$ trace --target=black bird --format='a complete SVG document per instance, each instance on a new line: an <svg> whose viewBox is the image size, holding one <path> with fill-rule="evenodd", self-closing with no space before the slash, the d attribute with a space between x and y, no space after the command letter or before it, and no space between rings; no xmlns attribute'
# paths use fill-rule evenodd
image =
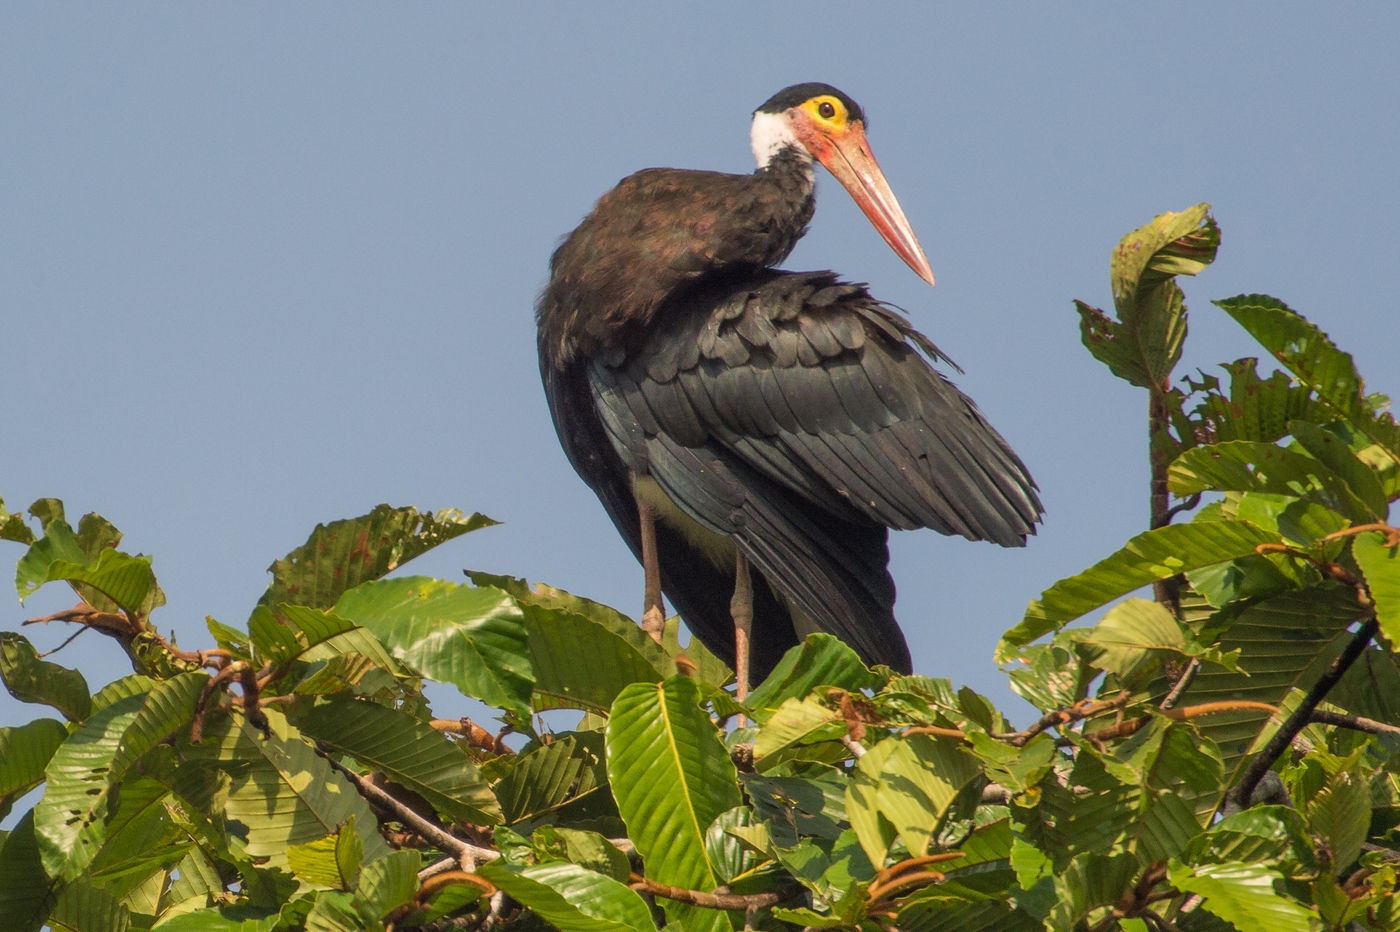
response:
<svg viewBox="0 0 1400 932"><path fill-rule="evenodd" d="M864 112L851 98L828 84L808 83L782 89L754 112L751 138L758 168L750 175L654 168L624 178L558 247L537 310L539 361L549 407L564 450L646 569L645 624L653 630L662 621L661 591L708 649L734 663L736 625L740 632L739 683L746 689L742 647L753 619L752 670L759 678L809 632L828 631L851 645L866 662L910 672L909 650L893 615L895 588L888 571L887 529L928 528L1007 546L1023 546L1042 511L1033 481L1016 455L967 398L929 364L945 357L897 311L829 271L789 272L772 268L788 255L814 213L814 161L819 161L842 183L890 246L931 285L929 262L867 145Z"/></svg>

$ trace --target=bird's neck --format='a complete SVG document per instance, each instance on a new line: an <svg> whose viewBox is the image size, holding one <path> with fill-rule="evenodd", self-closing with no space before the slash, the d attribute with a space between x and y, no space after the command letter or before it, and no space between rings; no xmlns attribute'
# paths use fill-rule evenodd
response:
<svg viewBox="0 0 1400 932"><path fill-rule="evenodd" d="M813 159L805 150L795 144L776 150L754 174L754 178L768 193L769 226L775 234L771 242L774 251L758 264L770 266L783 261L804 233L815 211L815 180Z"/></svg>

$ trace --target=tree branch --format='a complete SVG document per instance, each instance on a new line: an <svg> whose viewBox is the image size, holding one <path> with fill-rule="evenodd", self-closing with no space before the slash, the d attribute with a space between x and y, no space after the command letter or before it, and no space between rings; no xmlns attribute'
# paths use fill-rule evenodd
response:
<svg viewBox="0 0 1400 932"><path fill-rule="evenodd" d="M1370 617L1355 634L1344 650L1329 666L1308 691L1300 704L1274 734L1266 745L1249 763L1237 784L1227 793L1227 798L1242 809L1249 807L1252 794L1260 780L1290 745L1295 737L1310 721L1318 705L1365 650L1378 630L1379 623L1373 611ZM1364 598L1364 593L1357 591Z"/></svg>
<svg viewBox="0 0 1400 932"><path fill-rule="evenodd" d="M473 845L449 833L445 828L430 821L417 813L384 790L376 786L366 777L332 762L335 767L349 779L366 799L391 812L397 819L431 844L454 855L460 864L470 863L473 867L477 862L495 860L501 856L498 851Z"/></svg>
<svg viewBox="0 0 1400 932"><path fill-rule="evenodd" d="M715 893L685 889L667 885L634 873L631 877L630 887L639 891L704 908L723 910L744 910L770 907L800 894L804 888L798 884L790 885L779 890L747 895Z"/></svg>

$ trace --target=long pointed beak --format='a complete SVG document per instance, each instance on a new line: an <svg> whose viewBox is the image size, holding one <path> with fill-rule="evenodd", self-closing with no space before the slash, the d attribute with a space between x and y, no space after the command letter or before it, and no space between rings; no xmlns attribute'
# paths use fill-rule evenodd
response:
<svg viewBox="0 0 1400 932"><path fill-rule="evenodd" d="M845 188L889 246L923 279L933 286L934 277L930 264L911 226L870 150L863 125L854 120L840 137L826 136L829 145L820 147L814 154Z"/></svg>

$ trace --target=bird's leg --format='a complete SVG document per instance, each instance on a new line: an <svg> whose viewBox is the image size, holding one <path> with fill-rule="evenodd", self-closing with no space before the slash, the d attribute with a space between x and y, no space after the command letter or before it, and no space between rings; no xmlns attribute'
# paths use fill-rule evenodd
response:
<svg viewBox="0 0 1400 932"><path fill-rule="evenodd" d="M749 686L750 643L753 618L753 602L751 577L747 561L742 552L736 549L735 572L735 587L730 607L735 630L735 653L736 697L741 703L747 699Z"/></svg>
<svg viewBox="0 0 1400 932"><path fill-rule="evenodd" d="M641 627L661 644L665 622L665 616L662 599L655 529L655 516L653 507L638 496L637 501L640 521L642 556L644 575L644 609Z"/></svg>

